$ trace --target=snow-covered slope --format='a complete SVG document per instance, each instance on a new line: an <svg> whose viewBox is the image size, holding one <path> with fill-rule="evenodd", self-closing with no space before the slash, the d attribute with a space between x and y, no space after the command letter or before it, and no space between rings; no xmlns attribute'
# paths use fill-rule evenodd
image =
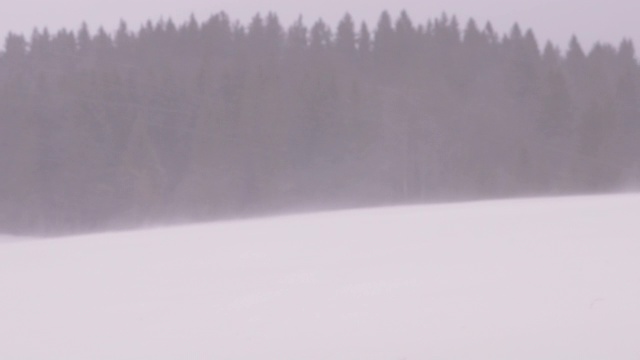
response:
<svg viewBox="0 0 640 360"><path fill-rule="evenodd" d="M50 240L0 243L0 359L372 359L640 359L640 230L636 222L640 209L640 195L489 202L355 211Z"/></svg>

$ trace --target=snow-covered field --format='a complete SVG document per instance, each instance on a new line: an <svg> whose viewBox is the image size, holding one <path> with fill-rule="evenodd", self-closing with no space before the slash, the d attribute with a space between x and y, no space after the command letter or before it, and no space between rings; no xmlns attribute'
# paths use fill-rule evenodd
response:
<svg viewBox="0 0 640 360"><path fill-rule="evenodd" d="M640 195L505 201L353 211L48 240L0 241L0 359L221 359L292 360L338 359L369 360L433 359L640 359Z"/></svg>

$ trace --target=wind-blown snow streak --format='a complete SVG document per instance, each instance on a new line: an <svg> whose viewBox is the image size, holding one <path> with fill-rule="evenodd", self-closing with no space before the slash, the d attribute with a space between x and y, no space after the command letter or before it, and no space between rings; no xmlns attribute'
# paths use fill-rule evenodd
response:
<svg viewBox="0 0 640 360"><path fill-rule="evenodd" d="M80 237L57 240L0 243L0 358L8 359L480 359L640 359L640 233L635 222L640 209L640 196L620 196L512 201L355 211L254 221Z"/></svg>

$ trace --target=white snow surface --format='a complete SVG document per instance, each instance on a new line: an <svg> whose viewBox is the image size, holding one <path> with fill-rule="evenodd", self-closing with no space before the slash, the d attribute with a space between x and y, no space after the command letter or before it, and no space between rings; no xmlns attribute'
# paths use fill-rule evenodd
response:
<svg viewBox="0 0 640 360"><path fill-rule="evenodd" d="M351 359L355 360L452 359L640 359L640 232L636 218L640 212L639 195L610 196L502 201L350 211L54 239L0 242L0 359L276 359L280 360Z"/></svg>

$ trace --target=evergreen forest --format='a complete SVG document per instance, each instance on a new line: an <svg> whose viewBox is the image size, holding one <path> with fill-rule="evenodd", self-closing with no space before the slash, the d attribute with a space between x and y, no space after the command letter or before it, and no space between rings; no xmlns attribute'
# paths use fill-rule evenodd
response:
<svg viewBox="0 0 640 360"><path fill-rule="evenodd" d="M135 31L122 22L116 31L94 30L85 24L74 31L34 30L30 36L8 34L0 58L0 233L51 235L321 210L503 198L622 192L640 190L640 69L631 40L584 49L576 36L567 45L539 44L533 31L514 26L507 34L497 34L490 24L459 23L455 16L442 15L421 23L404 12L394 17L385 11L376 24L357 23L348 14L334 27L322 21L282 24L275 13L257 15L245 25L220 12L201 22L193 18L179 25L168 19L150 21Z"/></svg>

